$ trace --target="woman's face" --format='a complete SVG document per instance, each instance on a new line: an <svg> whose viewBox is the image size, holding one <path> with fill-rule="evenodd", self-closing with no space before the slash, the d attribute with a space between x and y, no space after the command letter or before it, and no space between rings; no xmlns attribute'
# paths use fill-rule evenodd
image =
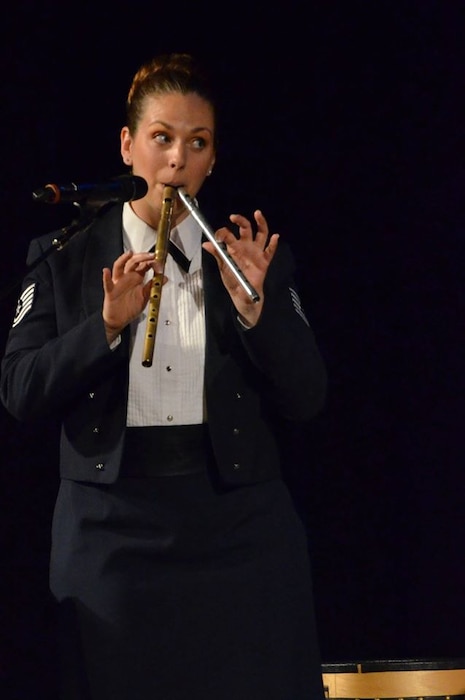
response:
<svg viewBox="0 0 465 700"><path fill-rule="evenodd" d="M214 114L211 105L197 94L170 93L146 98L144 111L135 133L130 134L128 128L124 127L121 132L121 152L124 162L132 167L133 174L144 178L148 185L148 191L145 197L131 203L136 214L154 228L158 227L164 186L169 185L176 187L182 186L191 197L195 197L214 164L215 159L214 136ZM177 198L172 218L176 224L187 215L181 200Z"/></svg>

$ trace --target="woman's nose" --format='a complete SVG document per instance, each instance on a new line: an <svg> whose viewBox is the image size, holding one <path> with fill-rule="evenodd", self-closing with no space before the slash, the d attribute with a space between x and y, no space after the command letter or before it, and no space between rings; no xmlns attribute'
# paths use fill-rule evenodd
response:
<svg viewBox="0 0 465 700"><path fill-rule="evenodd" d="M176 169L183 167L185 163L185 157L183 149L181 145L173 145L173 147L170 151L169 158L169 164L171 168Z"/></svg>

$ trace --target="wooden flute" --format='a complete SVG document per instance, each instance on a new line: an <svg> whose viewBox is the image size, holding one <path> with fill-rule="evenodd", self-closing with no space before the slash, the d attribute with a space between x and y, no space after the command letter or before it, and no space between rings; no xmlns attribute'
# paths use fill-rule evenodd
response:
<svg viewBox="0 0 465 700"><path fill-rule="evenodd" d="M156 261L160 262L162 266L160 272L154 272L148 306L148 311L146 331L143 352L142 365L149 368L152 364L156 333L158 321L164 273L164 268L168 250L169 234L170 236L172 214L177 193L176 188L169 186L165 186L163 192L161 215L157 235L154 257Z"/></svg>

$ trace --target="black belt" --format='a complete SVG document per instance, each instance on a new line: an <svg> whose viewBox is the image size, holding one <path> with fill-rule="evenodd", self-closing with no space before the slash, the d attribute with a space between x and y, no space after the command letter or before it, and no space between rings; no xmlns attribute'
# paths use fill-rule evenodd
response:
<svg viewBox="0 0 465 700"><path fill-rule="evenodd" d="M160 476L168 476L181 475L205 472L211 451L211 447L207 424L198 425L133 427L126 428L124 451L121 472L121 476L145 478Z"/></svg>

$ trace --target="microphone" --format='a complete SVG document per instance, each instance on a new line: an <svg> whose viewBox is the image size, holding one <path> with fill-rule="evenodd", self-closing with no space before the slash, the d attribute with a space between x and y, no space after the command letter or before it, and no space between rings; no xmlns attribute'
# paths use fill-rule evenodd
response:
<svg viewBox="0 0 465 700"><path fill-rule="evenodd" d="M148 190L147 180L139 176L129 175L123 175L106 182L77 184L73 183L60 185L56 184L49 184L32 192L33 201L54 204L62 202L84 203L91 202L95 203L120 202L132 201L144 197Z"/></svg>

